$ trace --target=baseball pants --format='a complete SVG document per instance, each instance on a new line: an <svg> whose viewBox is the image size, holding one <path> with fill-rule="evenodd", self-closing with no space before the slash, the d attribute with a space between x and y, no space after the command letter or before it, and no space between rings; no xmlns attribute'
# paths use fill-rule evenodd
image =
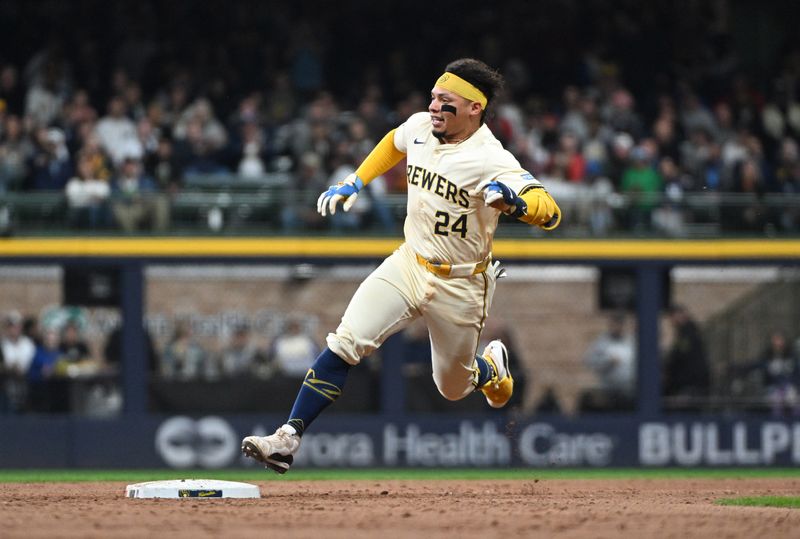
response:
<svg viewBox="0 0 800 539"><path fill-rule="evenodd" d="M449 400L460 400L475 389L475 359L480 335L490 308L496 282L492 270L465 277L443 277L430 272L416 261L416 254L405 242L362 282L352 298L336 331L326 336L329 349L354 366L375 350L391 335L401 330L418 317L422 317L428 328L431 345L433 378L440 393Z"/></svg>

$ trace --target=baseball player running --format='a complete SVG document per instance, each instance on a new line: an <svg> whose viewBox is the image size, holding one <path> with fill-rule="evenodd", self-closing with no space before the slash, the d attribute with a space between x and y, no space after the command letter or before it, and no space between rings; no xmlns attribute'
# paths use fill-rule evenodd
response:
<svg viewBox="0 0 800 539"><path fill-rule="evenodd" d="M408 190L407 211L404 227L405 242L364 280L353 296L336 331L327 335L327 346L307 372L287 422L269 436L247 436L242 443L242 452L281 474L291 467L303 434L315 418L341 394L349 369L378 348L385 339L421 316L429 329L434 381L440 393L448 400L459 400L479 389L493 408L503 407L513 394L513 382L506 348L500 340L491 341L479 355L477 348L500 272L498 262L492 262L492 242L500 212L550 231L560 224L561 211L546 190L498 141L484 122L488 106L503 85L502 76L481 61L463 58L450 63L433 87L428 112L416 113L382 139L354 173L321 194L316 207L321 215L334 214L340 201L345 212L352 207L362 187L406 157Z"/></svg>

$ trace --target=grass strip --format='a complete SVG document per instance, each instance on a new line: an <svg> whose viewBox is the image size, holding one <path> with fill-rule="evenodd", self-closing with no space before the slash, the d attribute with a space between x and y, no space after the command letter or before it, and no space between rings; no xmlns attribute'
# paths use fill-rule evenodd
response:
<svg viewBox="0 0 800 539"><path fill-rule="evenodd" d="M181 470L162 469L144 470L38 469L0 469L0 483L122 481L129 483L176 479L210 479L240 481L258 481L357 480L373 481L378 480L537 480L646 479L737 479L760 478L800 478L800 468L760 468L694 469L672 468L647 469L625 468L577 469L543 469L525 468L503 469L418 469L302 469L294 469L284 476L262 469L227 469L211 470L203 469Z"/></svg>
<svg viewBox="0 0 800 539"><path fill-rule="evenodd" d="M788 508L800 508L800 496L750 496L746 497L724 498L717 500L717 504L729 506L748 506L765 507Z"/></svg>

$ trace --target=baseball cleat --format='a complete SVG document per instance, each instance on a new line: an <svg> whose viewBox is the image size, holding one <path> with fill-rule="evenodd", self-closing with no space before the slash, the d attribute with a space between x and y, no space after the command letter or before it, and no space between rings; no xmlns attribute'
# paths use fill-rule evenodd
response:
<svg viewBox="0 0 800 539"><path fill-rule="evenodd" d="M494 376L483 386L479 388L484 394L490 406L497 408L501 408L507 404L513 393L513 379L510 372L508 364L508 353L504 344L499 340L493 340L486 347L483 352L483 357L491 363L494 369Z"/></svg>
<svg viewBox="0 0 800 539"><path fill-rule="evenodd" d="M256 436L248 436L243 439L241 449L244 455L263 463L266 467L280 474L284 474L291 466L293 462L293 455L299 449L301 438L295 432L293 428L287 425L283 425L272 435L262 437Z"/></svg>

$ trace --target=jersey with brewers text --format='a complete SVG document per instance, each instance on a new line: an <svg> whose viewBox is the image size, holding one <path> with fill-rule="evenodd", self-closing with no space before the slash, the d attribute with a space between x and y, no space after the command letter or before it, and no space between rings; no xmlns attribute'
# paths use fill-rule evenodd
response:
<svg viewBox="0 0 800 539"><path fill-rule="evenodd" d="M501 181L518 193L526 187L541 185L530 173L523 169L515 157L503 147L484 123L468 140L455 144L442 144L432 133L430 115L424 111L413 115L395 131L394 144L398 150L407 154L407 176L408 190L407 213L404 226L405 240L414 251L432 261L460 264L481 261L490 253L494 234L500 214L499 210L485 205L483 193L473 193L478 184L485 179Z"/></svg>

